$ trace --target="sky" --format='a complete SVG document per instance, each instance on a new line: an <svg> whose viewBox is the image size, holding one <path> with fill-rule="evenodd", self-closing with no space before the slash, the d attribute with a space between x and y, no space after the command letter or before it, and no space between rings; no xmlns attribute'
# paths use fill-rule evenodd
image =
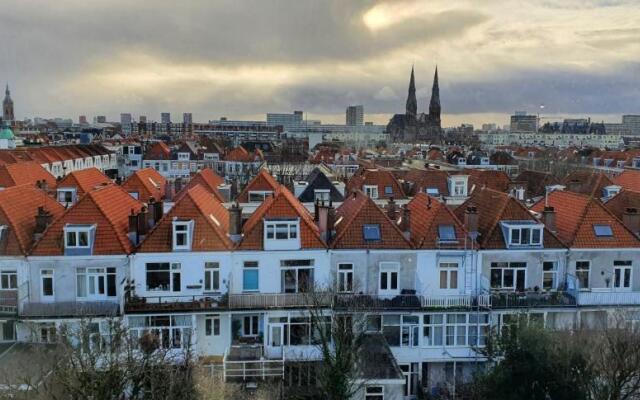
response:
<svg viewBox="0 0 640 400"><path fill-rule="evenodd" d="M0 80L10 83L17 118L94 116L105 115L116 122L123 111L159 121L161 112L172 112L172 120L180 120L183 112L193 112L194 121L203 122L221 117L265 120L265 113L304 110L308 118L343 124L346 105L364 104L366 121L385 124L393 113L404 112L410 69L415 66L419 111L427 111L434 69L439 71L443 126L489 122L506 124L512 111L523 110L550 118L586 116L615 123L623 113L640 113L640 0L393 0L389 1L305 0L135 0L3 0L0 9Z"/></svg>

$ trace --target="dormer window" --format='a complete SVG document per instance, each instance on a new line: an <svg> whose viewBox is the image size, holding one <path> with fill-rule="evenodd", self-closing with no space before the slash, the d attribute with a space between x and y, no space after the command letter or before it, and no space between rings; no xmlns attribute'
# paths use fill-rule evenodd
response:
<svg viewBox="0 0 640 400"><path fill-rule="evenodd" d="M364 224L363 227L363 237L365 241L379 241L381 240L381 236L380 225L378 224Z"/></svg>
<svg viewBox="0 0 640 400"><path fill-rule="evenodd" d="M330 199L330 190L328 189L314 189L314 199L315 201L319 201L328 202Z"/></svg>
<svg viewBox="0 0 640 400"><path fill-rule="evenodd" d="M620 186L616 185L611 185L604 187L602 190L602 194L604 198L608 198L612 197L616 195L620 192L621 188Z"/></svg>
<svg viewBox="0 0 640 400"><path fill-rule="evenodd" d="M426 193L431 196L435 196L435 197L439 196L439 189L437 188L430 187L425 189Z"/></svg>
<svg viewBox="0 0 640 400"><path fill-rule="evenodd" d="M192 237L193 233L193 220L187 221L173 220L173 251L187 250L191 250Z"/></svg>
<svg viewBox="0 0 640 400"><path fill-rule="evenodd" d="M264 201L266 197L270 196L274 193L271 191L249 191L248 196L248 201L251 203L260 203Z"/></svg>
<svg viewBox="0 0 640 400"><path fill-rule="evenodd" d="M456 243L457 241L455 229L453 225L445 224L438 226L438 243Z"/></svg>
<svg viewBox="0 0 640 400"><path fill-rule="evenodd" d="M620 160L618 161L617 162L617 168L624 168L625 162L625 161Z"/></svg>
<svg viewBox="0 0 640 400"><path fill-rule="evenodd" d="M376 199L379 197L378 194L378 189L377 185L364 185L363 188L366 195L372 199Z"/></svg>
<svg viewBox="0 0 640 400"><path fill-rule="evenodd" d="M502 222L503 233L509 248L514 247L538 247L543 245L543 229L544 225L531 221L511 221L509 222Z"/></svg>
<svg viewBox="0 0 640 400"><path fill-rule="evenodd" d="M393 190L392 186L385 186L385 195L388 196L392 196L393 194Z"/></svg>
<svg viewBox="0 0 640 400"><path fill-rule="evenodd" d="M448 178L449 180L449 189L451 196L458 197L467 197L467 184L468 176L452 176Z"/></svg>
<svg viewBox="0 0 640 400"><path fill-rule="evenodd" d="M602 224L594 224L593 226L594 232L597 237L612 237L613 235L612 229L610 225Z"/></svg>
<svg viewBox="0 0 640 400"><path fill-rule="evenodd" d="M76 189L74 188L58 188L57 191L58 202L62 204L63 205L72 204L75 202L76 196Z"/></svg>
<svg viewBox="0 0 640 400"><path fill-rule="evenodd" d="M285 250L300 249L300 236L299 232L300 228L300 223L298 218L294 219L264 220L264 238L265 250Z"/></svg>
<svg viewBox="0 0 640 400"><path fill-rule="evenodd" d="M184 152L186 153L178 153L178 160L190 160L189 153Z"/></svg>
<svg viewBox="0 0 640 400"><path fill-rule="evenodd" d="M95 225L86 225L72 224L68 224L64 226L65 248L68 249L87 249L91 248L91 244L93 233L95 230Z"/></svg>

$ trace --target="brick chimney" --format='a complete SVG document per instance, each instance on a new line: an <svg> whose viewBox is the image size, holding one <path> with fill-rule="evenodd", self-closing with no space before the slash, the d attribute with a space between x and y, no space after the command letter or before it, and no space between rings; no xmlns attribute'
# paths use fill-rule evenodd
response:
<svg viewBox="0 0 640 400"><path fill-rule="evenodd" d="M411 215L410 209L405 205L402 210L402 215L399 228L403 233L403 234L407 240L410 240L411 236L410 227L411 217L410 213Z"/></svg>
<svg viewBox="0 0 640 400"><path fill-rule="evenodd" d="M542 215L542 220L546 227L548 229L552 232L556 233L556 213L554 209L554 207L549 206L545 206Z"/></svg>
<svg viewBox="0 0 640 400"><path fill-rule="evenodd" d="M39 240L42 236L45 230L50 223L52 219L52 215L42 207L38 207L37 214L35 217L36 224L34 230L34 240Z"/></svg>
<svg viewBox="0 0 640 400"><path fill-rule="evenodd" d="M163 216L164 212L164 204L162 200L161 200L154 202L154 208L150 211L154 214L154 218L155 224L157 224Z"/></svg>
<svg viewBox="0 0 640 400"><path fill-rule="evenodd" d="M320 232L321 237L325 242L329 243L332 237L334 229L335 219L335 209L334 209L331 201L326 205L324 201L322 202L316 202L317 217L316 221Z"/></svg>
<svg viewBox="0 0 640 400"><path fill-rule="evenodd" d="M466 208L464 216L464 221L466 229L472 237L477 236L479 223L479 217L476 206L471 205Z"/></svg>
<svg viewBox="0 0 640 400"><path fill-rule="evenodd" d="M636 208L626 208L622 218L623 224L629 229L636 235L639 236L640 234L640 214Z"/></svg>
<svg viewBox="0 0 640 400"><path fill-rule="evenodd" d="M390 197L386 208L387 214L390 219L395 222L397 218L397 207L393 197Z"/></svg>
<svg viewBox="0 0 640 400"><path fill-rule="evenodd" d="M139 241L138 232L138 216L132 208L131 212L128 218L128 237L132 244L137 245Z"/></svg>
<svg viewBox="0 0 640 400"><path fill-rule="evenodd" d="M140 213L138 215L138 238L140 243L144 238L145 237L148 230L148 214L149 214L148 210L146 206L142 206Z"/></svg>
<svg viewBox="0 0 640 400"><path fill-rule="evenodd" d="M180 193L181 189L182 191L183 184L182 179L179 177L177 177L174 182L175 190L175 194Z"/></svg>
<svg viewBox="0 0 640 400"><path fill-rule="evenodd" d="M170 202L174 200L173 199L175 194L174 190L174 186L169 182L166 183L165 188L164 198L165 200Z"/></svg>
<svg viewBox="0 0 640 400"><path fill-rule="evenodd" d="M155 201L154 197L150 197L148 205L147 222L147 229L151 230L155 224Z"/></svg>
<svg viewBox="0 0 640 400"><path fill-rule="evenodd" d="M237 243L241 239L242 233L242 209L236 201L229 210L229 235L231 240Z"/></svg>

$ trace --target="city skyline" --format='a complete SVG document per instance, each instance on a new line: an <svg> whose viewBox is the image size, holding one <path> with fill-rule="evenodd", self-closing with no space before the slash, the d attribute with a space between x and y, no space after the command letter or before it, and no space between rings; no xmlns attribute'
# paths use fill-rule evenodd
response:
<svg viewBox="0 0 640 400"><path fill-rule="evenodd" d="M172 5L167 2L94 2L90 5L71 0L62 4L75 12L61 14L46 4L36 6L35 2L8 2L0 16L0 31L7 40L0 52L0 79L10 83L18 117L70 117L104 115L115 121L121 112L158 118L161 112L192 113L196 122L225 116L231 119L264 119L265 113L304 110L310 118L329 123L344 122L344 108L350 104L364 104L365 120L385 125L392 114L402 111L411 64L415 65L419 111L426 111L433 67L439 65L444 126L489 122L505 124L513 111L522 109L534 114L543 102L546 116L583 117L614 122L624 113L639 113L640 99L636 86L628 84L638 77L639 65L633 58L640 48L638 14L630 12L633 1L545 2L538 3L493 1L479 6L468 0L454 3L411 1L347 3L229 3Z"/></svg>

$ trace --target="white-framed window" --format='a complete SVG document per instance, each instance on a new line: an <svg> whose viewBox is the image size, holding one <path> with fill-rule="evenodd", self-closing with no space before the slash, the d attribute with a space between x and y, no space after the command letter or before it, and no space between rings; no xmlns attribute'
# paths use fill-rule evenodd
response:
<svg viewBox="0 0 640 400"><path fill-rule="evenodd" d="M378 191L378 186L376 185L365 185L363 186L365 194L372 199L378 199L379 196Z"/></svg>
<svg viewBox="0 0 640 400"><path fill-rule="evenodd" d="M57 329L54 323L50 323L40 324L39 330L39 334L38 341L41 343L53 343L57 342Z"/></svg>
<svg viewBox="0 0 640 400"><path fill-rule="evenodd" d="M328 202L330 199L330 190L328 189L314 189L314 199L315 201L319 201Z"/></svg>
<svg viewBox="0 0 640 400"><path fill-rule="evenodd" d="M13 270L4 270L0 272L0 289L17 289L18 285L17 284L17 271Z"/></svg>
<svg viewBox="0 0 640 400"><path fill-rule="evenodd" d="M146 263L146 291L152 291L177 292L181 291L181 263Z"/></svg>
<svg viewBox="0 0 640 400"><path fill-rule="evenodd" d="M370 386L366 386L365 393L365 400L384 400L384 386L378 385L368 385Z"/></svg>
<svg viewBox="0 0 640 400"><path fill-rule="evenodd" d="M193 220L185 221L173 220L173 250L190 250L191 248L193 228Z"/></svg>
<svg viewBox="0 0 640 400"><path fill-rule="evenodd" d="M488 313L449 313L447 314L425 314L423 317L423 346L428 347L438 347L442 346L453 347L476 346L485 346L490 324Z"/></svg>
<svg viewBox="0 0 640 400"><path fill-rule="evenodd" d="M384 295L395 295L399 293L399 264L395 262L380 262L379 285L379 294Z"/></svg>
<svg viewBox="0 0 640 400"><path fill-rule="evenodd" d="M353 281L354 275L354 271L353 264L349 263L339 263L337 266L337 291L342 293L346 293L353 292L354 288Z"/></svg>
<svg viewBox="0 0 640 400"><path fill-rule="evenodd" d="M307 292L313 289L314 283L314 260L310 259L298 259L294 260L280 260L281 270L281 293L294 293Z"/></svg>
<svg viewBox="0 0 640 400"><path fill-rule="evenodd" d="M62 204L70 204L74 202L75 202L76 194L76 189L74 188L58 188L57 191L58 202Z"/></svg>
<svg viewBox="0 0 640 400"><path fill-rule="evenodd" d="M259 333L259 315L248 315L243 317L242 332L242 336L257 336Z"/></svg>
<svg viewBox="0 0 640 400"><path fill-rule="evenodd" d="M526 287L526 262L491 262L491 288L500 290L523 291Z"/></svg>
<svg viewBox="0 0 640 400"><path fill-rule="evenodd" d="M147 334L150 334L158 339L158 343L162 349L176 349L185 348L187 344L191 341L192 331L192 326L191 315L167 315L145 316L128 316L128 323L129 331L134 343L139 343L138 339Z"/></svg>
<svg viewBox="0 0 640 400"><path fill-rule="evenodd" d="M54 269L40 269L41 285L41 295L43 299L52 299L54 296Z"/></svg>
<svg viewBox="0 0 640 400"><path fill-rule="evenodd" d="M91 238L92 230L96 227L92 225L66 224L64 228L65 248L70 249L87 249L91 247Z"/></svg>
<svg viewBox="0 0 640 400"><path fill-rule="evenodd" d="M462 197L467 196L467 186L468 176L453 176L449 178L449 189L451 196L458 197Z"/></svg>
<svg viewBox="0 0 640 400"><path fill-rule="evenodd" d="M269 240L285 240L298 239L299 223L297 219L296 220L270 221L265 221L265 238Z"/></svg>
<svg viewBox="0 0 640 400"><path fill-rule="evenodd" d="M557 289L558 281L558 263L555 261L544 261L543 266L542 289L545 290L553 290Z"/></svg>
<svg viewBox="0 0 640 400"><path fill-rule="evenodd" d="M83 267L76 270L76 296L79 298L83 298L98 299L117 296L116 279L116 267L110 267L106 268L102 267L95 267L87 268Z"/></svg>
<svg viewBox="0 0 640 400"><path fill-rule="evenodd" d="M218 315L215 315L211 316L207 316L205 319L205 335L208 336L220 336L220 325L221 321L219 316Z"/></svg>
<svg viewBox="0 0 640 400"><path fill-rule="evenodd" d="M220 292L220 267L218 262L205 262L204 271L204 292Z"/></svg>
<svg viewBox="0 0 640 400"><path fill-rule="evenodd" d="M576 278L580 289L588 289L590 286L590 261L576 261L575 267L576 269Z"/></svg>
<svg viewBox="0 0 640 400"><path fill-rule="evenodd" d="M257 261L245 261L243 267L243 292L254 292L259 290L259 266Z"/></svg>
<svg viewBox="0 0 640 400"><path fill-rule="evenodd" d="M423 345L428 347L443 346L444 321L444 314L425 314L423 317Z"/></svg>
<svg viewBox="0 0 640 400"><path fill-rule="evenodd" d="M632 274L632 261L628 260L614 260L614 266L613 287L616 289L627 290L631 290Z"/></svg>
<svg viewBox="0 0 640 400"><path fill-rule="evenodd" d="M503 227L505 228L504 232L506 232L508 237L507 240L508 247L516 246L514 247L523 246L542 246L543 242L543 224L533 223L529 223L523 224L507 222L502 222Z"/></svg>
<svg viewBox="0 0 640 400"><path fill-rule="evenodd" d="M440 289L458 289L458 263L452 262L440 262L439 265L440 285Z"/></svg>
<svg viewBox="0 0 640 400"><path fill-rule="evenodd" d="M265 198L272 195L274 191L254 191L250 190L248 193L248 202L251 203L259 203L263 202Z"/></svg>

